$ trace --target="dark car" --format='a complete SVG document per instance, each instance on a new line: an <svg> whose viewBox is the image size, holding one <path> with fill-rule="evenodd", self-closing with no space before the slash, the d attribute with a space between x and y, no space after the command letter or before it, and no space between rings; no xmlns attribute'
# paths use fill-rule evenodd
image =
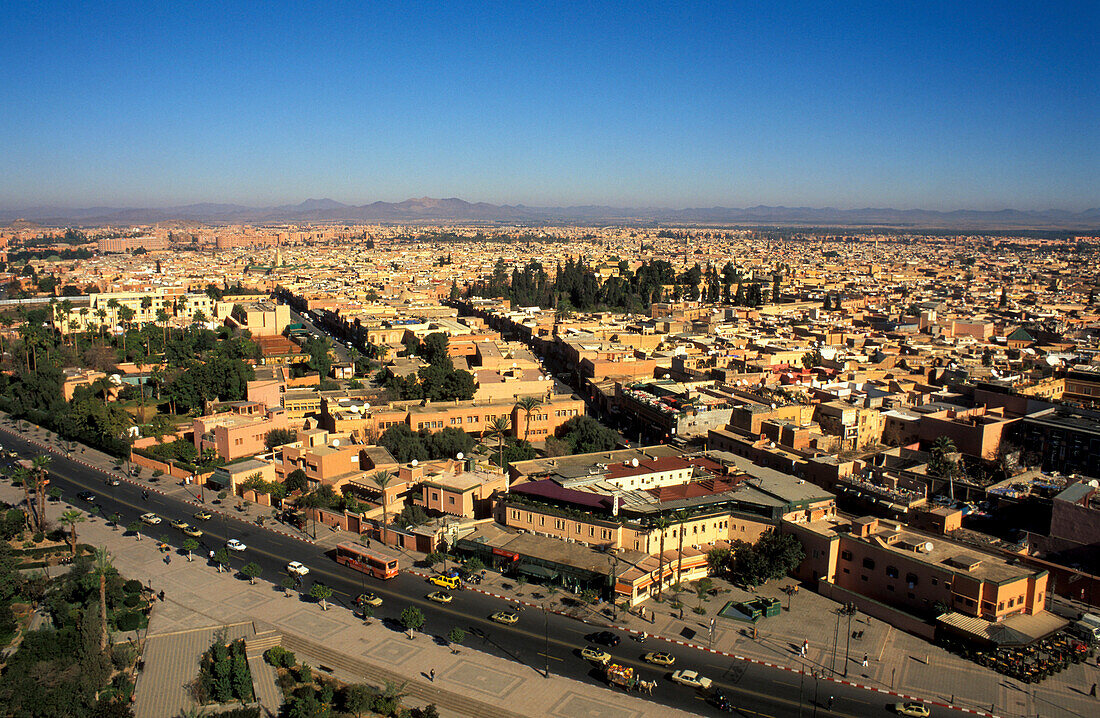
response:
<svg viewBox="0 0 1100 718"><path fill-rule="evenodd" d="M83 501L90 503L95 501L95 495L89 491L82 491L77 494L77 497Z"/></svg>
<svg viewBox="0 0 1100 718"><path fill-rule="evenodd" d="M105 479L105 484L109 486L119 486L121 481L117 478L112 476Z"/></svg>
<svg viewBox="0 0 1100 718"><path fill-rule="evenodd" d="M602 631L591 635L586 639L590 641L611 647L619 645L621 638L616 634L609 631Z"/></svg>

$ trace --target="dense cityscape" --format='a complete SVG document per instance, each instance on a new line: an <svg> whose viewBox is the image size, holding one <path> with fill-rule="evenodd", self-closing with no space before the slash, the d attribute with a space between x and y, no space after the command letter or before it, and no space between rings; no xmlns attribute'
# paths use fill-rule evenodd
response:
<svg viewBox="0 0 1100 718"><path fill-rule="evenodd" d="M0 8L0 93L0 362L0 718L878 718L1085 718L1100 706L1100 97L1095 50L1100 21L1096 3L379 3L81 3L64 0Z"/></svg>

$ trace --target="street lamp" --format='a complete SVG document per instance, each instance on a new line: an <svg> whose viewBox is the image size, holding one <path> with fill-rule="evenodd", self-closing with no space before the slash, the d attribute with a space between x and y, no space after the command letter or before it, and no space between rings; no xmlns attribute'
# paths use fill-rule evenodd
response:
<svg viewBox="0 0 1100 718"><path fill-rule="evenodd" d="M859 611L854 603L850 603L841 608L841 612L848 617L848 627L846 639L846 646L844 666L844 677L848 677L849 650L852 631L851 630L851 623L853 616Z"/></svg>

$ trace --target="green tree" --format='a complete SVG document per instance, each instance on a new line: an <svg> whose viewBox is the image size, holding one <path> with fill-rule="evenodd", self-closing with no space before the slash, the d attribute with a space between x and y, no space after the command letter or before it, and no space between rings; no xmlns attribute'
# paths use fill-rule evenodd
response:
<svg viewBox="0 0 1100 718"><path fill-rule="evenodd" d="M297 439L295 431L288 429L273 429L265 435L265 445L270 449L294 442Z"/></svg>
<svg viewBox="0 0 1100 718"><path fill-rule="evenodd" d="M665 534L671 523L667 516L661 514L653 522L653 527L660 531L660 548L658 578L658 601L662 599L663 586L664 582L663 569L665 549Z"/></svg>
<svg viewBox="0 0 1100 718"><path fill-rule="evenodd" d="M310 596L321 603L322 610L328 610L327 600L333 595L333 590L332 588L320 583L314 583L310 589Z"/></svg>
<svg viewBox="0 0 1100 718"><path fill-rule="evenodd" d="M524 439L528 441L531 417L531 413L536 409L542 406L542 401L536 397L521 397L515 404L525 413L525 428Z"/></svg>
<svg viewBox="0 0 1100 718"><path fill-rule="evenodd" d="M415 606L409 606L404 609L400 615L400 620L405 629L411 633L420 630L423 626L425 622L425 617L421 610Z"/></svg>
<svg viewBox="0 0 1100 718"><path fill-rule="evenodd" d="M84 514L77 510L72 509L64 511L60 518L62 523L70 527L70 538L71 556L76 557L77 539L77 534L76 525L85 521Z"/></svg>
<svg viewBox="0 0 1100 718"><path fill-rule="evenodd" d="M287 476L285 483L286 488L288 492L301 491L306 490L308 483L306 474L301 468L297 468L290 472Z"/></svg>
<svg viewBox="0 0 1100 718"><path fill-rule="evenodd" d="M590 453L615 450L619 443L619 438L616 433L601 424L593 418L585 415L581 415L572 418L562 425L560 431L562 438L568 442L572 448L572 453Z"/></svg>
<svg viewBox="0 0 1100 718"><path fill-rule="evenodd" d="M219 573L227 569L231 561L231 557L227 548L223 547L218 549L217 549L213 558L214 562Z"/></svg>
<svg viewBox="0 0 1100 718"><path fill-rule="evenodd" d="M187 559L189 562L194 560L192 554L200 548L199 542L194 538L189 537L183 541L182 547L187 553Z"/></svg>
<svg viewBox="0 0 1100 718"><path fill-rule="evenodd" d="M95 548L93 570L98 579L99 597L100 641L100 650L105 651L109 642L109 634L107 624L107 607L106 586L107 576L115 572L109 552L103 547Z"/></svg>
<svg viewBox="0 0 1100 718"><path fill-rule="evenodd" d="M261 567L256 562L250 562L241 567L241 573L249 579L250 584L254 584L256 577L260 575L262 571Z"/></svg>
<svg viewBox="0 0 1100 718"><path fill-rule="evenodd" d="M496 439L498 443L498 453L497 464L502 467L504 466L503 457L503 445L504 439L508 436L510 428L510 419L506 416L502 415L494 418L489 424L486 433L490 439Z"/></svg>
<svg viewBox="0 0 1100 718"><path fill-rule="evenodd" d="M379 537L385 542L384 527L389 526L388 513L388 500L386 490L388 486L392 481L394 477L388 470L382 470L371 475L371 480L379 487L381 494L381 501L383 512L383 534Z"/></svg>
<svg viewBox="0 0 1100 718"><path fill-rule="evenodd" d="M344 689L343 700L343 706L345 711L355 714L359 718L365 713L372 712L377 694L373 688L364 684L353 684L348 686Z"/></svg>
<svg viewBox="0 0 1100 718"><path fill-rule="evenodd" d="M142 521L135 519L128 524L126 528L127 532L135 534L139 541L141 539L141 535Z"/></svg>
<svg viewBox="0 0 1100 718"><path fill-rule="evenodd" d="M452 653L458 653L457 646L461 644L466 638L466 632L462 629L456 626L457 627L452 628L447 637L447 639L451 646Z"/></svg>

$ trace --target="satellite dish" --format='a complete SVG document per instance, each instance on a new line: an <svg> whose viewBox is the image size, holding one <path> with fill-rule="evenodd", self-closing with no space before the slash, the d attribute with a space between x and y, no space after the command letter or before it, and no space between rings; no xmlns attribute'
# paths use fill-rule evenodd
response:
<svg viewBox="0 0 1100 718"><path fill-rule="evenodd" d="M410 461L410 465L414 467L418 465L418 460L414 458Z"/></svg>
<svg viewBox="0 0 1100 718"><path fill-rule="evenodd" d="M636 457L631 460L631 463L632 467L638 467L639 463L638 459Z"/></svg>
<svg viewBox="0 0 1100 718"><path fill-rule="evenodd" d="M332 444L334 448L339 447L340 443L340 439L334 439L332 443Z"/></svg>
<svg viewBox="0 0 1100 718"><path fill-rule="evenodd" d="M121 378L119 374L113 374L109 376L109 380L112 384L116 384L116 385L121 383Z"/></svg>
<svg viewBox="0 0 1100 718"><path fill-rule="evenodd" d="M369 403L363 403L365 404L361 408L365 411L369 411L370 407L371 408Z"/></svg>
<svg viewBox="0 0 1100 718"><path fill-rule="evenodd" d="M926 542L923 547L925 552L930 552L932 551L934 547L932 542Z"/></svg>
<svg viewBox="0 0 1100 718"><path fill-rule="evenodd" d="M458 452L456 455L456 459L460 461L464 459L464 455L463 452Z"/></svg>

